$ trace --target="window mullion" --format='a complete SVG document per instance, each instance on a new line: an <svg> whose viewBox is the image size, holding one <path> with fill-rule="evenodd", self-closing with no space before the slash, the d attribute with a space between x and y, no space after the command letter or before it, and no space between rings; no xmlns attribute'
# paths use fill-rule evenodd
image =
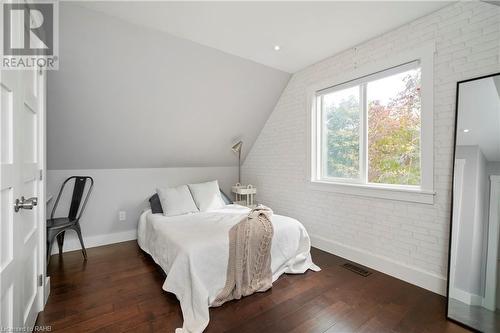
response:
<svg viewBox="0 0 500 333"><path fill-rule="evenodd" d="M368 123L367 90L367 83L360 84L360 101L361 109L360 144L360 178L362 183L366 184L368 181Z"/></svg>
<svg viewBox="0 0 500 333"><path fill-rule="evenodd" d="M327 137L328 133L327 132L327 128L325 111L324 104L324 95L322 95L320 105L321 105L320 114L321 134L320 143L321 141L320 147L321 157L320 164L321 162L320 173L320 177L325 177L327 173L328 160Z"/></svg>

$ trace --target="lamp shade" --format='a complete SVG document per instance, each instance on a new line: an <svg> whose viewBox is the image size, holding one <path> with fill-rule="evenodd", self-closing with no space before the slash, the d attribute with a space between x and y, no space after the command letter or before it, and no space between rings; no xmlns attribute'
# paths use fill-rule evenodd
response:
<svg viewBox="0 0 500 333"><path fill-rule="evenodd" d="M242 146L243 142L241 141L239 141L233 145L232 148L231 148L234 153L237 153L241 151Z"/></svg>

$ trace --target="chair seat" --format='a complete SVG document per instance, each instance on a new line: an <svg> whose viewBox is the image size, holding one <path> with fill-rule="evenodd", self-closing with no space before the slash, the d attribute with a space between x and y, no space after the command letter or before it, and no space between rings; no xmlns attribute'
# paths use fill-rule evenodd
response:
<svg viewBox="0 0 500 333"><path fill-rule="evenodd" d="M71 219L67 217L59 217L61 218L57 218L49 219L47 220L46 227L52 229L58 229L67 227L72 225L76 223L77 219Z"/></svg>

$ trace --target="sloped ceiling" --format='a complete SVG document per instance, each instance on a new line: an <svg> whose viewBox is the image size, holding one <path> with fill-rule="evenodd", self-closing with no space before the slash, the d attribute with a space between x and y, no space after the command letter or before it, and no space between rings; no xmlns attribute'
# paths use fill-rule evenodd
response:
<svg viewBox="0 0 500 333"><path fill-rule="evenodd" d="M289 74L242 58L152 29L143 27L84 8L75 3L60 2L60 70L48 73L47 157L49 169L85 169L237 165L236 157L229 148L238 139L244 140L243 157L248 152L277 101L289 78Z"/></svg>
<svg viewBox="0 0 500 333"><path fill-rule="evenodd" d="M251 60L292 73L332 55L338 53L448 5L450 1L273 1L97 1L87 1L85 6L138 24L156 29ZM282 48L278 53L274 49L275 44Z"/></svg>
<svg viewBox="0 0 500 333"><path fill-rule="evenodd" d="M496 87L499 97L500 97L500 74L498 75L494 77L493 76L494 83Z"/></svg>

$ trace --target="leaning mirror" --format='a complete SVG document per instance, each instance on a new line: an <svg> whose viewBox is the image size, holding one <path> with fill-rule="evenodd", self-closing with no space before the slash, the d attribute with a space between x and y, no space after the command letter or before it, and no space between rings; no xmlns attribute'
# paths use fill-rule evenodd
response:
<svg viewBox="0 0 500 333"><path fill-rule="evenodd" d="M483 332L500 332L500 309L499 258L500 190L500 73L483 77L464 81L457 83L457 113L455 133L455 158L454 162L452 214L450 237L450 250L448 284L448 299L447 314L448 318L472 329Z"/></svg>

